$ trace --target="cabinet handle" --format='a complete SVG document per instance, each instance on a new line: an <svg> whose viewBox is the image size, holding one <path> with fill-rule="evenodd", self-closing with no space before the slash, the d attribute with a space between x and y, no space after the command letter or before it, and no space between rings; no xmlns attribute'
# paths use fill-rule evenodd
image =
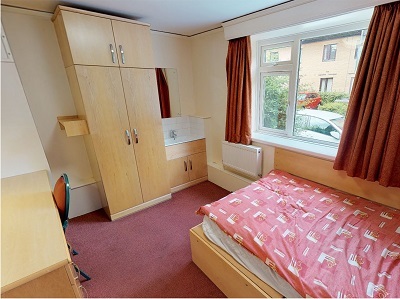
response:
<svg viewBox="0 0 400 299"><path fill-rule="evenodd" d="M192 162L193 161L189 160L190 170L192 170Z"/></svg>
<svg viewBox="0 0 400 299"><path fill-rule="evenodd" d="M122 45L119 45L119 47L121 55L122 64L125 64L125 58L123 49Z"/></svg>
<svg viewBox="0 0 400 299"><path fill-rule="evenodd" d="M112 44L109 44L111 54L112 62L115 63L116 62L115 59L115 52Z"/></svg>
<svg viewBox="0 0 400 299"><path fill-rule="evenodd" d="M127 144L130 145L131 143L131 138L129 130L125 130L125 132L127 140Z"/></svg>
<svg viewBox="0 0 400 299"><path fill-rule="evenodd" d="M188 162L184 161L184 165L185 173L187 170L187 163Z"/></svg>
<svg viewBox="0 0 400 299"><path fill-rule="evenodd" d="M137 129L133 129L133 132L135 136L135 143L138 143L138 134Z"/></svg>

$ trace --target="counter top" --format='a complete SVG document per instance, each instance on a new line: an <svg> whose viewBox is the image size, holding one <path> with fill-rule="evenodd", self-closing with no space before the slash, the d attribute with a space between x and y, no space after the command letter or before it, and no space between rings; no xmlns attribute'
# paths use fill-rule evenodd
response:
<svg viewBox="0 0 400 299"><path fill-rule="evenodd" d="M54 203L46 170L37 172L1 179L1 250L1 293L23 284L70 262L69 254L57 209Z"/></svg>

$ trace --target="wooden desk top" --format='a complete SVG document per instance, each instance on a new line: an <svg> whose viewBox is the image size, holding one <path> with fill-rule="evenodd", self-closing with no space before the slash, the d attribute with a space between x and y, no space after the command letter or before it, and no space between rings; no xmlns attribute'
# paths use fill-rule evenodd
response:
<svg viewBox="0 0 400 299"><path fill-rule="evenodd" d="M1 179L1 293L5 292L62 266L70 262L70 257L56 206L53 201L52 194L47 172L43 170L37 172Z"/></svg>

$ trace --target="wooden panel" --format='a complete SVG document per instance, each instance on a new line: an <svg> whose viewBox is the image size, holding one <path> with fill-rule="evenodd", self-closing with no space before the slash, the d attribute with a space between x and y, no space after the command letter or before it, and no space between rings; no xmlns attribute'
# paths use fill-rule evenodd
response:
<svg viewBox="0 0 400 299"><path fill-rule="evenodd" d="M61 267L36 279L22 285L18 287L7 292L0 294L4 298L68 298L77 297L72 287L70 282L65 268Z"/></svg>
<svg viewBox="0 0 400 299"><path fill-rule="evenodd" d="M210 242L204 234L200 224L190 230L190 237L192 256L194 262L217 286L227 297L240 298L284 297L276 291L242 266L237 262L223 250L216 245Z"/></svg>
<svg viewBox="0 0 400 299"><path fill-rule="evenodd" d="M70 57L72 60L73 64L88 65L118 66L118 62L113 33L111 25L111 20L67 11L63 11L57 16L55 23L61 50L63 54L64 63L66 67L70 66ZM113 64L110 47L110 43L115 50L115 62ZM58 19L61 15L62 19ZM65 29L60 29L64 26ZM64 40L66 37L67 41Z"/></svg>
<svg viewBox="0 0 400 299"><path fill-rule="evenodd" d="M169 160L168 163L168 169L170 181L170 186L173 187L189 182L189 177L188 164L187 157L181 157L183 158L178 158L173 160Z"/></svg>
<svg viewBox="0 0 400 299"><path fill-rule="evenodd" d="M337 171L333 169L333 162L282 149L277 148L275 151L275 169L283 170L295 175L341 190L353 194L399 209L400 209L400 188L386 187L381 186L376 182L371 182L356 178L350 177L343 171Z"/></svg>
<svg viewBox="0 0 400 299"><path fill-rule="evenodd" d="M112 23L114 33L115 41L117 47L120 67L154 68L153 53L151 35L149 26L144 26L113 20ZM123 61L120 46L123 50L125 59Z"/></svg>
<svg viewBox="0 0 400 299"><path fill-rule="evenodd" d="M126 137L126 130L130 130L119 69L111 67L81 66L75 66L78 81L82 98L86 112L86 116L92 139L95 152L108 202L110 214L113 214L137 205L143 203L141 192L139 177L137 170L135 157L132 145L128 145Z"/></svg>
<svg viewBox="0 0 400 299"><path fill-rule="evenodd" d="M60 116L58 117L57 118L61 129L66 131L66 133L67 137L80 136L89 134L89 131L86 120L82 119L79 119L78 116Z"/></svg>
<svg viewBox="0 0 400 299"><path fill-rule="evenodd" d="M143 197L144 202L166 195L170 193L169 179L168 175L161 116L158 98L155 73L154 69L144 69L120 68L121 72L126 100L126 105L128 112L138 169L139 173ZM135 128L137 132L137 142L135 139Z"/></svg>
<svg viewBox="0 0 400 299"><path fill-rule="evenodd" d="M170 160L202 152L206 152L206 144L205 139L199 139L201 140L197 140L169 146L166 147L166 151L167 159Z"/></svg>
<svg viewBox="0 0 400 299"><path fill-rule="evenodd" d="M63 18L61 14L62 13L58 13L53 16L53 22L55 29L59 46L61 51L62 57L64 64L65 67L69 67L69 66L73 65L73 62L71 50L69 46L69 44L66 30L64 24Z"/></svg>
<svg viewBox="0 0 400 299"><path fill-rule="evenodd" d="M2 293L9 290L69 263L70 259L58 212L54 204L52 193L46 170L2 179L1 184L1 279L1 289Z"/></svg>
<svg viewBox="0 0 400 299"><path fill-rule="evenodd" d="M56 15L58 14L60 10L68 11L97 17L109 19L122 21L145 26L150 26L149 24L130 19L128 19L116 16L99 13L86 10L78 9L76 8L59 5L56 9L53 17L52 20L54 20Z"/></svg>
<svg viewBox="0 0 400 299"><path fill-rule="evenodd" d="M207 176L207 168L208 170L206 152L202 152L192 155L191 154L188 158L189 170L189 174L190 180L195 180L202 177Z"/></svg>

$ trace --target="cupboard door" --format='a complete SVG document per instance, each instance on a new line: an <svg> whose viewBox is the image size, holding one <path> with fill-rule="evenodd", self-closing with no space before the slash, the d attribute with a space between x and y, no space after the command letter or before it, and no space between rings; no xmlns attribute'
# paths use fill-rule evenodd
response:
<svg viewBox="0 0 400 299"><path fill-rule="evenodd" d="M168 161L168 169L170 181L170 186L173 187L189 182L189 178L188 165L187 157L183 157L181 158L174 159Z"/></svg>
<svg viewBox="0 0 400 299"><path fill-rule="evenodd" d="M139 178L137 170L135 156L132 145L127 143L126 129L129 134L130 127L127 114L119 68L109 67L83 66L75 66L76 74L85 110L90 133L93 143L111 215L137 205L143 203Z"/></svg>
<svg viewBox="0 0 400 299"><path fill-rule="evenodd" d="M170 193L166 156L158 96L155 73L155 69L144 69L120 68L124 89L130 125L132 130L132 135L139 174L141 181L143 199L145 202L162 196ZM135 139L135 131L138 135Z"/></svg>
<svg viewBox="0 0 400 299"><path fill-rule="evenodd" d="M208 171L207 170L207 161L206 152L203 152L195 154L189 156L188 159L188 164L189 174L190 180L194 180L203 177L207 176Z"/></svg>
<svg viewBox="0 0 400 299"><path fill-rule="evenodd" d="M154 68L152 44L150 30L149 26L136 24L120 21L112 20L112 23L119 60L120 67Z"/></svg>
<svg viewBox="0 0 400 299"><path fill-rule="evenodd" d="M118 66L118 60L111 23L111 20L103 18L67 11L61 11L55 21L55 25L63 57L65 68L73 64L78 65ZM114 51L114 62L112 51Z"/></svg>

